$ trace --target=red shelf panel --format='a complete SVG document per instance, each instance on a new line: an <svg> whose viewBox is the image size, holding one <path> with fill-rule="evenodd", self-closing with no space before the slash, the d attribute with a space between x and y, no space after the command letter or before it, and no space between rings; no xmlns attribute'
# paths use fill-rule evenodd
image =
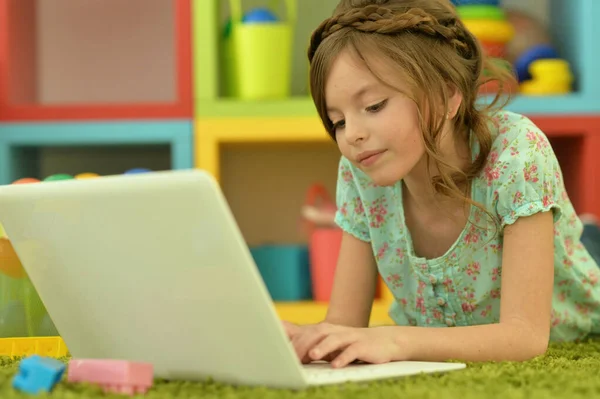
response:
<svg viewBox="0 0 600 399"><path fill-rule="evenodd" d="M0 0L0 95L0 121L39 121L109 119L156 119L192 117L191 0L112 0L76 2L69 0Z"/></svg>
<svg viewBox="0 0 600 399"><path fill-rule="evenodd" d="M549 138L560 163L568 193L575 208L578 213L591 213L600 218L600 154L600 115L539 116L529 116Z"/></svg>

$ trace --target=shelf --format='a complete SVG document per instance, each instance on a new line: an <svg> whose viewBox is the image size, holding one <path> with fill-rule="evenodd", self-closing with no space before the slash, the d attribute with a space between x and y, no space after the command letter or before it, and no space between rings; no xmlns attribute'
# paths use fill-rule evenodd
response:
<svg viewBox="0 0 600 399"><path fill-rule="evenodd" d="M129 122L125 121L108 121L100 123L9 123L0 125L0 184L7 184L19 178L40 173L37 156L39 150L51 148L89 149L124 148L150 149L160 147L164 148L165 155L168 156L171 169L185 169L193 167L192 142L192 122L166 120L162 121Z"/></svg>
<svg viewBox="0 0 600 399"><path fill-rule="evenodd" d="M69 0L0 0L0 58L4 61L0 71L0 121L40 121L144 118L159 119L192 116L191 41L190 0L115 0L76 2Z"/></svg>
<svg viewBox="0 0 600 399"><path fill-rule="evenodd" d="M315 107L310 97L297 97L284 100L266 101L244 101L233 99L205 100L196 100L195 105L197 118L246 117L297 117L316 116L317 114Z"/></svg>
<svg viewBox="0 0 600 399"><path fill-rule="evenodd" d="M218 179L220 178L221 145L229 143L253 143L257 144L266 143L286 143L290 144L307 143L320 143L334 145L332 141L326 133L319 119L314 116L307 116L303 117L259 117L225 118L214 119L202 118L196 119L194 123L195 151L195 161L196 167L206 170Z"/></svg>
<svg viewBox="0 0 600 399"><path fill-rule="evenodd" d="M202 118L249 117L308 117L316 115L316 111L308 95L308 66L306 58L306 46L311 33L321 20L330 15L338 0L304 0L298 4L297 19L294 34L292 72L292 98L279 101L242 101L224 96L224 61L221 53L223 49L223 27L229 16L228 3L215 0L207 0L202 2L195 2L193 11L194 31L193 51L195 74L195 115ZM538 0L506 0L503 4L507 7L526 11L544 23L548 23L551 40L561 58L568 60L575 78L574 90L571 94L545 97L517 95L507 109L528 115L587 114L600 113L600 76L595 70L600 60L595 42L600 35L600 27L596 22L600 10L595 5L594 0L547 0L541 8ZM265 1L247 0L243 2L245 10L262 5ZM283 9L277 9L279 16L285 15ZM486 102L491 98L485 97L480 100Z"/></svg>
<svg viewBox="0 0 600 399"><path fill-rule="evenodd" d="M309 302L287 303L280 302L275 304L277 313L281 319L299 324L311 324L320 322L326 317L328 303ZM372 309L370 321L370 325L374 326L379 325L394 325L393 321L388 314L390 303L382 300L374 302Z"/></svg>

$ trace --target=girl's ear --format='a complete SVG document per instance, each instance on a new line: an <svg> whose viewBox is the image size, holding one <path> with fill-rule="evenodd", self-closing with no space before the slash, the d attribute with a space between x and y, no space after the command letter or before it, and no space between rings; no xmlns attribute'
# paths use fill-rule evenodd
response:
<svg viewBox="0 0 600 399"><path fill-rule="evenodd" d="M454 118L458 112L463 100L463 96L461 91L454 86L449 86L449 90L450 96L448 100L448 113L446 116L449 120Z"/></svg>

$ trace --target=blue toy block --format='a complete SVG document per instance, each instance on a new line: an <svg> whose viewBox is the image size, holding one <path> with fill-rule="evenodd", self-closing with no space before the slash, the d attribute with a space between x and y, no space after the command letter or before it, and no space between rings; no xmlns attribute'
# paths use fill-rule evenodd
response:
<svg viewBox="0 0 600 399"><path fill-rule="evenodd" d="M19 365L19 370L13 379L13 388L31 394L37 394L43 392L50 392L61 379L66 368L64 363L52 358L44 357L37 355L33 355L22 360Z"/></svg>

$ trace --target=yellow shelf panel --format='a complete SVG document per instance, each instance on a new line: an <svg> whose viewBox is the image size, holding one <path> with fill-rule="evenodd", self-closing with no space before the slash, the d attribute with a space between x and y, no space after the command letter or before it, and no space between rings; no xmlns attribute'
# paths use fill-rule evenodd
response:
<svg viewBox="0 0 600 399"><path fill-rule="evenodd" d="M276 303L276 310L280 318L287 321L299 324L311 324L323 321L326 315L328 304L320 302L308 302L296 302L290 303L280 302ZM388 314L390 303L384 300L374 301L371 314L370 325L393 325L394 323Z"/></svg>
<svg viewBox="0 0 600 399"><path fill-rule="evenodd" d="M197 119L195 123L195 137L201 141L208 140L216 141L220 143L270 142L324 142L331 141L318 117L246 117L234 118L207 118Z"/></svg>
<svg viewBox="0 0 600 399"><path fill-rule="evenodd" d="M307 116L303 117L256 117L204 118L198 119L194 122L195 160L197 168L206 170L219 180L220 176L220 145L230 143L304 143L311 142L335 145L326 132L319 118L314 116Z"/></svg>

